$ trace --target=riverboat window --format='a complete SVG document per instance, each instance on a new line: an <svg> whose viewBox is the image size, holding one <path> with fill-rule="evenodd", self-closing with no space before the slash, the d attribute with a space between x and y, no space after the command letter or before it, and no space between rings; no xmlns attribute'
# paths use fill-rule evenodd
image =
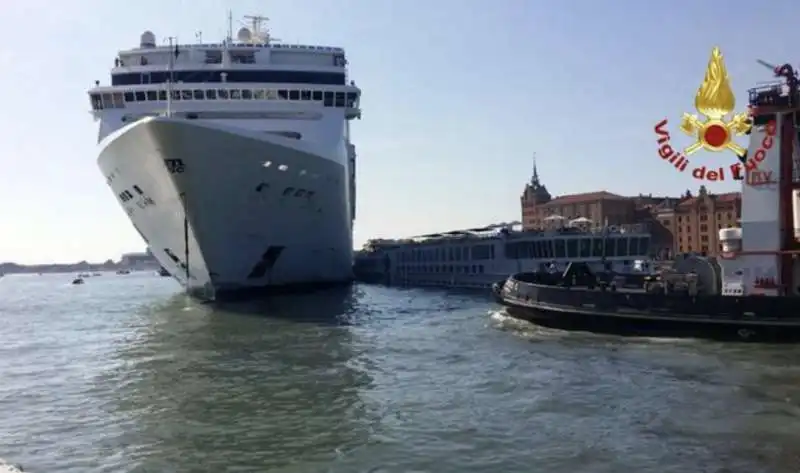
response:
<svg viewBox="0 0 800 473"><path fill-rule="evenodd" d="M195 89L193 92L193 98L196 100L203 100L205 96L204 91L200 89Z"/></svg>
<svg viewBox="0 0 800 473"><path fill-rule="evenodd" d="M323 96L323 95L322 91L316 90L312 92L312 99L315 101L321 101Z"/></svg>
<svg viewBox="0 0 800 473"><path fill-rule="evenodd" d="M219 99L223 100L227 100L229 98L229 94L227 89L218 89L217 92Z"/></svg>
<svg viewBox="0 0 800 473"><path fill-rule="evenodd" d="M599 238L592 238L592 256L596 258L597 257L602 257L604 249L603 239Z"/></svg>
<svg viewBox="0 0 800 473"><path fill-rule="evenodd" d="M243 89L241 92L241 98L245 100L249 100L253 98L252 95L252 91L248 89Z"/></svg>
<svg viewBox="0 0 800 473"><path fill-rule="evenodd" d="M612 257L616 256L615 248L616 250L615 240L617 239L608 237L605 241L604 248L604 256L608 257Z"/></svg>
<svg viewBox="0 0 800 473"><path fill-rule="evenodd" d="M347 93L347 107L350 108L355 108L357 99L357 95L358 94L350 92L352 93Z"/></svg>
<svg viewBox="0 0 800 473"><path fill-rule="evenodd" d="M102 102L101 98L99 94L91 94L90 97L91 102L92 106L92 109L97 110L101 110L102 108Z"/></svg>
<svg viewBox="0 0 800 473"><path fill-rule="evenodd" d="M346 103L345 98L345 93L343 92L336 92L335 95L335 106L338 107L345 107Z"/></svg>
<svg viewBox="0 0 800 473"><path fill-rule="evenodd" d="M476 245L471 248L471 256L472 260L486 260L491 258L491 245L487 245Z"/></svg>
<svg viewBox="0 0 800 473"><path fill-rule="evenodd" d="M640 253L641 255L645 255L648 253L649 249L649 237L640 237L639 240L639 247Z"/></svg>
<svg viewBox="0 0 800 473"><path fill-rule="evenodd" d="M333 107L334 105L334 94L333 92L325 91L324 93L324 97L323 101L325 107Z"/></svg>
<svg viewBox="0 0 800 473"><path fill-rule="evenodd" d="M146 95L144 91L138 91L136 92L135 93L136 101L145 101L146 99Z"/></svg>
<svg viewBox="0 0 800 473"><path fill-rule="evenodd" d="M157 91L153 90L148 90L150 91L146 91L147 100L150 101L156 101L157 99Z"/></svg>
<svg viewBox="0 0 800 473"><path fill-rule="evenodd" d="M567 251L567 258L578 258L578 244L577 239L571 238L566 241Z"/></svg>
<svg viewBox="0 0 800 473"><path fill-rule="evenodd" d="M301 93L301 100L311 100L311 91L309 90L302 90Z"/></svg>
<svg viewBox="0 0 800 473"><path fill-rule="evenodd" d="M172 90L170 94L173 101L176 101L181 99L181 96L180 91L176 90Z"/></svg>
<svg viewBox="0 0 800 473"><path fill-rule="evenodd" d="M266 96L265 91L264 89L257 89L253 91L253 99L259 100L263 100Z"/></svg>
<svg viewBox="0 0 800 473"><path fill-rule="evenodd" d="M124 94L124 98L125 102L131 102L135 101L135 94L132 92L125 92Z"/></svg>
<svg viewBox="0 0 800 473"><path fill-rule="evenodd" d="M566 256L566 245L564 240L562 239L558 239L556 240L555 241L555 257L558 258L565 258Z"/></svg>
<svg viewBox="0 0 800 473"><path fill-rule="evenodd" d="M234 89L229 91L230 93L230 99L234 100L238 100L241 99L241 91L237 89Z"/></svg>
<svg viewBox="0 0 800 473"><path fill-rule="evenodd" d="M616 239L616 255L621 257L628 256L628 238L621 237Z"/></svg>
<svg viewBox="0 0 800 473"><path fill-rule="evenodd" d="M292 100L299 100L300 98L300 92L297 90L290 90L289 93L289 99Z"/></svg>
<svg viewBox="0 0 800 473"><path fill-rule="evenodd" d="M587 258L591 257L591 238L582 238L580 241L580 258Z"/></svg>
<svg viewBox="0 0 800 473"><path fill-rule="evenodd" d="M167 92L164 90L159 90L158 93L158 100L161 101L166 101L167 99Z"/></svg>
<svg viewBox="0 0 800 473"><path fill-rule="evenodd" d="M217 96L217 91L214 89L210 89L205 91L206 95L206 99L211 100L216 100Z"/></svg>
<svg viewBox="0 0 800 473"><path fill-rule="evenodd" d="M630 245L630 255L633 256L639 255L640 253L639 244L638 246L639 241L638 238L631 238L629 239Z"/></svg>

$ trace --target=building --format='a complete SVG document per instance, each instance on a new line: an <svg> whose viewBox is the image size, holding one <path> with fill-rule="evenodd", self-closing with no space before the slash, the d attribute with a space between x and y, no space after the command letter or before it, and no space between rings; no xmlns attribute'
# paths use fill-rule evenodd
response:
<svg viewBox="0 0 800 473"><path fill-rule="evenodd" d="M595 225L617 225L637 223L647 223L652 236L654 257L669 258L678 253L694 252L711 256L717 254L720 249L717 230L737 225L741 212L741 193L711 194L702 185L696 198L688 191L681 197L657 197L641 195L634 197L621 196L607 191L602 191L553 197L541 181L534 161L532 179L526 184L520 200L523 228L527 230L543 229L564 225L577 219Z"/></svg>
<svg viewBox="0 0 800 473"><path fill-rule="evenodd" d="M566 195L553 198L544 185L540 182L535 162L531 181L526 185L521 198L522 220L523 228L527 230L547 228L577 219L587 219L591 223L597 225L617 225L637 222L636 215L636 203L633 199L604 191Z"/></svg>
<svg viewBox="0 0 800 473"><path fill-rule="evenodd" d="M157 268L160 266L148 247L145 253L128 253L122 255L119 264L124 267L130 269L148 269Z"/></svg>
<svg viewBox="0 0 800 473"><path fill-rule="evenodd" d="M676 206L664 206L653 210L654 217L672 236L671 250L673 254L691 252L713 256L722 250L718 237L720 229L738 226L738 222L741 215L741 194L737 192L720 194L709 194L704 186L701 186L697 196L693 196L688 191Z"/></svg>

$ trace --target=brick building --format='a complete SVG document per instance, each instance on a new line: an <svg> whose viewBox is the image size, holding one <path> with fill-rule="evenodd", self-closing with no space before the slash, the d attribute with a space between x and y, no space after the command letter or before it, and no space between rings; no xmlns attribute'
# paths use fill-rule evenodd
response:
<svg viewBox="0 0 800 473"><path fill-rule="evenodd" d="M616 225L636 223L648 223L652 234L653 254L667 259L678 253L693 252L714 255L719 251L718 230L737 225L741 210L741 193L709 194L704 186L700 187L698 195L693 197L688 190L682 197L658 197L640 195L635 197L627 197L603 191L553 197L541 182L535 164L531 181L527 183L521 196L522 225L524 229L543 229L582 217L588 219L595 225Z"/></svg>
<svg viewBox="0 0 800 473"><path fill-rule="evenodd" d="M705 186L701 186L697 196L693 196L688 192L678 204L673 206L665 206L653 209L654 218L672 235L672 253L692 252L710 255L715 255L722 249L717 235L720 229L737 226L741 213L741 194L737 192L713 195L707 192Z"/></svg>
<svg viewBox="0 0 800 473"><path fill-rule="evenodd" d="M636 204L633 199L604 191L560 196L553 198L539 179L535 163L532 178L526 186L521 197L522 219L523 229L541 229L557 224L560 220L548 219L550 217L562 217L565 222L579 218L586 218L596 225L615 225L636 222Z"/></svg>

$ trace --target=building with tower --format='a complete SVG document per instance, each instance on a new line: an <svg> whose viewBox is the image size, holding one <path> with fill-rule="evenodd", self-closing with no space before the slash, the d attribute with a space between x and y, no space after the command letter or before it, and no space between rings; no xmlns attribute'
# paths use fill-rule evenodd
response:
<svg viewBox="0 0 800 473"><path fill-rule="evenodd" d="M568 195L553 197L548 191L545 185L541 183L534 156L533 171L530 182L526 184L521 197L522 223L524 229L544 229L580 218L587 219L596 225L616 225L636 222L636 206L633 199L604 191Z"/></svg>

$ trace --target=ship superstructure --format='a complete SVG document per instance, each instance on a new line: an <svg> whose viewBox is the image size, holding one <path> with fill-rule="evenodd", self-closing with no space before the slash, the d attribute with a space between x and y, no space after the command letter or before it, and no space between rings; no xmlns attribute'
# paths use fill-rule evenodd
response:
<svg viewBox="0 0 800 473"><path fill-rule="evenodd" d="M119 52L111 72L111 85L96 84L89 92L92 113L99 124L99 166L118 201L161 265L193 293L207 299L230 293L307 287L348 282L352 274L352 227L355 216L355 147L350 140L349 121L360 116L360 90L348 79L345 50L328 46L283 44L271 37L264 17L249 16L250 24L221 42L182 44L170 37L159 42L151 31L143 33L138 47Z"/></svg>
<svg viewBox="0 0 800 473"><path fill-rule="evenodd" d="M720 264L722 271L722 294L729 295L800 296L800 181L800 150L798 146L798 133L800 129L800 93L796 71L788 64L780 66L770 66L779 81L754 88L750 92L750 109L753 124L748 151L743 161L745 171L742 183L742 207L741 228L719 230L723 249Z"/></svg>

